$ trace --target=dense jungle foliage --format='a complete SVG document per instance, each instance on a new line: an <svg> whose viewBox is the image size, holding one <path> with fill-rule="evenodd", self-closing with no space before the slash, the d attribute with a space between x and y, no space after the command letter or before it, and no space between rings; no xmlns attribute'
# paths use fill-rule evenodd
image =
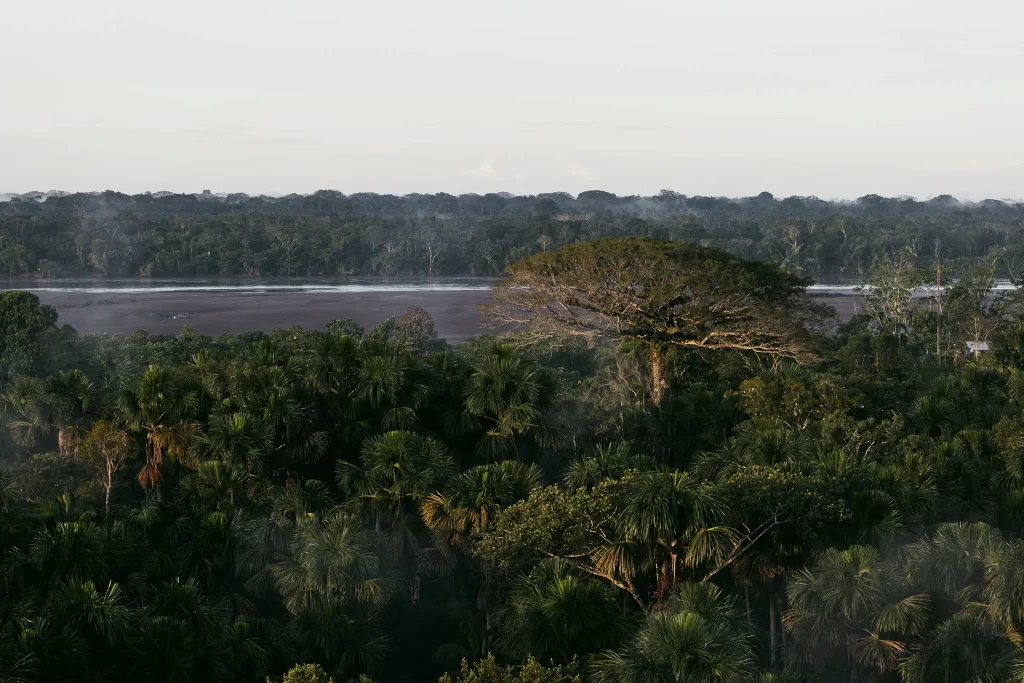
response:
<svg viewBox="0 0 1024 683"><path fill-rule="evenodd" d="M862 276L894 252L909 247L920 267L934 259L936 240L948 264L983 256L993 248L1009 247L1011 269L1024 259L1024 205L991 200L966 205L947 195L926 201L866 196L852 202L830 202L811 197L777 199L768 193L743 199L685 196L668 190L651 197L619 197L603 191L585 192L576 197L561 192L522 197L500 194L454 196L445 194L397 196L323 191L307 196L270 197L152 194L130 196L113 192L16 198L0 203L0 275L204 276L387 275L495 275L527 256L583 240L636 235L691 241L722 249L742 258L780 262L793 272L821 276Z"/></svg>
<svg viewBox="0 0 1024 683"><path fill-rule="evenodd" d="M509 275L568 272L581 252L609 276L567 282L578 298L597 285L638 304L593 310L583 317L591 337L576 341L539 326L535 335L483 338L452 346L437 338L428 315L415 309L368 332L340 320L323 330L291 329L208 338L186 328L177 336L79 336L27 291L0 293L0 456L0 681L162 682L211 681L519 683L773 683L805 681L1024 681L1024 325L1015 296L992 292L992 260L980 261L943 292L943 308L912 293L920 277L905 251L872 271L865 313L835 329L808 327L784 338L802 353L692 343L763 324L782 286L787 307L799 307L805 281L771 266L739 262L712 250L640 240L612 240L522 262ZM967 355L965 343L982 341L990 350ZM811 318L794 315L781 321L802 327ZM671 271L674 290L654 280ZM696 258L718 268L691 268ZM743 315L718 317L731 306Z"/></svg>

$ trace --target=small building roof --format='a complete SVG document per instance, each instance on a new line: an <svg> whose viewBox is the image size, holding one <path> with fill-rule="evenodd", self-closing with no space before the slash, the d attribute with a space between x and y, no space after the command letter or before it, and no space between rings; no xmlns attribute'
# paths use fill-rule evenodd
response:
<svg viewBox="0 0 1024 683"><path fill-rule="evenodd" d="M989 342L984 341L969 341L965 342L968 349L971 353L977 352L986 351L990 350Z"/></svg>

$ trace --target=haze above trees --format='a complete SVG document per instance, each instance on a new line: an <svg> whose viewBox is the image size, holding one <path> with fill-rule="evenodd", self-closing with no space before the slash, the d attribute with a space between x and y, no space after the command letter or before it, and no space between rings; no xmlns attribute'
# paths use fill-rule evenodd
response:
<svg viewBox="0 0 1024 683"><path fill-rule="evenodd" d="M743 259L779 262L791 272L815 276L863 275L888 255L909 247L918 266L929 265L937 238L948 265L982 256L995 246L1010 249L1013 265L1024 261L1024 205L992 200L966 205L947 195L924 201L869 195L850 202L830 202L811 197L775 198L768 193L741 199L689 196L667 191L651 197L621 197L595 190L574 197L564 193L518 196L499 194L453 196L446 194L397 196L323 191L307 196L267 197L157 194L125 195L112 192L13 198L0 204L0 275L97 274L115 276L258 275L497 275L524 257L576 242L605 237L640 236L689 241L721 249Z"/></svg>

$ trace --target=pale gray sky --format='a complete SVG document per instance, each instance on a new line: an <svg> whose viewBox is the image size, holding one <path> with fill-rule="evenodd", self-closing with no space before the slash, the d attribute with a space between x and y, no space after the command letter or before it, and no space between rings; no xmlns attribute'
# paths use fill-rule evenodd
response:
<svg viewBox="0 0 1024 683"><path fill-rule="evenodd" d="M6 74L0 93L0 191L63 190L307 192L328 187L346 192L539 192L595 189L648 194L668 187L687 194L748 195L760 192L851 198L871 192L926 197L947 192L967 199L1024 197L1024 4L1018 0L859 0L850 3L815 0L519 0L499 3L487 0L173 0L10 0L0 15L0 61Z"/></svg>

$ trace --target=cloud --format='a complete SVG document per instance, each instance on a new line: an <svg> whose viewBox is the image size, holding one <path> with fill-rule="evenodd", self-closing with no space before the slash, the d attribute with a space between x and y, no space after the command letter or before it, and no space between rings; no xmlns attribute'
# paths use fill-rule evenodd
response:
<svg viewBox="0 0 1024 683"><path fill-rule="evenodd" d="M471 171L472 174L482 177L491 177L495 175L495 170L489 162L483 161L479 167Z"/></svg>

